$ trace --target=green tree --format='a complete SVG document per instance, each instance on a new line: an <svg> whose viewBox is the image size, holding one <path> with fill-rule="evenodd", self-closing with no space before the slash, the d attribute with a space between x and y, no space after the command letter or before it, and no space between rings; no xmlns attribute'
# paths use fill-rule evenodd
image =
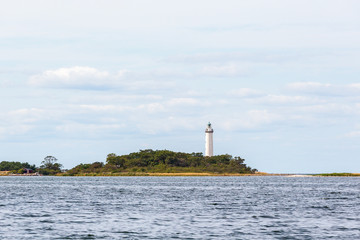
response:
<svg viewBox="0 0 360 240"><path fill-rule="evenodd" d="M107 155L107 159L106 160L107 164L115 166L118 168L124 167L125 161L125 157L121 156L117 156L116 154L112 153Z"/></svg>
<svg viewBox="0 0 360 240"><path fill-rule="evenodd" d="M44 158L44 160L40 163L42 164L40 167L39 172L45 175L54 175L61 172L62 164L57 163L58 160L53 156L48 156Z"/></svg>
<svg viewBox="0 0 360 240"><path fill-rule="evenodd" d="M4 161L0 162L0 171L18 171L20 169L27 168L31 169L35 171L36 170L36 166L34 165L30 165L29 163L25 162L26 163L16 162L15 162Z"/></svg>

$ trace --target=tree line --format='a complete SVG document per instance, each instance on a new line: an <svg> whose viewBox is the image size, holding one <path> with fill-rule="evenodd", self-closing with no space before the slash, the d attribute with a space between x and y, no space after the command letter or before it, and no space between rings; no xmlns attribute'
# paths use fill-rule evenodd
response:
<svg viewBox="0 0 360 240"><path fill-rule="evenodd" d="M31 169L43 175L66 175L70 176L81 175L110 175L120 173L134 173L138 172L159 173L184 173L188 172L199 173L221 173L252 174L258 171L246 165L241 157L234 157L228 154L219 155L210 157L205 156L201 153L192 153L176 152L168 150L158 150L146 149L124 155L118 155L114 153L107 154L106 163L100 162L96 162L89 164L80 164L71 169L66 171L62 171L62 166L54 156L48 156L41 162L41 166L37 167L26 162L25 163L4 161L0 162L0 171L9 171L20 174L25 172L25 169Z"/></svg>
<svg viewBox="0 0 360 240"><path fill-rule="evenodd" d="M208 157L205 156L201 153L191 153L175 152L167 150L159 150L145 149L125 155L118 155L114 153L107 154L106 163L99 162L95 162L91 164L80 164L66 172L67 175L80 175L90 173L100 174L103 173L136 172L171 172L193 172L197 173L201 172L218 173L229 173L252 174L258 171L248 166L244 162L245 160L239 157L233 157L227 154Z"/></svg>
<svg viewBox="0 0 360 240"><path fill-rule="evenodd" d="M46 156L39 167L36 167L36 165L32 165L27 162L24 163L12 161L4 161L0 162L0 171L10 171L11 173L22 174L26 172L25 168L26 169L28 169L43 175L55 175L62 172L61 171L62 165L56 162L58 161L55 157L51 156Z"/></svg>

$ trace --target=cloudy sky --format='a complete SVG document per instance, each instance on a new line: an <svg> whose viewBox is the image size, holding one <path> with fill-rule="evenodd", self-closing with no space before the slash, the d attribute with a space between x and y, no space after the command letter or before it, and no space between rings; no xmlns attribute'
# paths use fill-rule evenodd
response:
<svg viewBox="0 0 360 240"><path fill-rule="evenodd" d="M214 129L214 154L229 154L243 157L250 166L266 172L299 173L338 172L360 172L360 2L348 0L250 0L195 1L141 0L122 1L118 0L36 0L28 1L12 0L3 3L0 10L0 161L25 161L39 165L45 156L54 155L67 169L84 162L105 161L107 153L125 154L147 148L191 152L204 152L204 131L208 121L212 122Z"/></svg>

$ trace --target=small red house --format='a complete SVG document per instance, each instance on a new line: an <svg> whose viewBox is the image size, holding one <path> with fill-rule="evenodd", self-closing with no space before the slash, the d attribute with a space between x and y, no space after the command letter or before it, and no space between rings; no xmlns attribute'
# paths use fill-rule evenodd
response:
<svg viewBox="0 0 360 240"><path fill-rule="evenodd" d="M33 169L25 168L23 170L24 174L27 174L34 173L34 170Z"/></svg>

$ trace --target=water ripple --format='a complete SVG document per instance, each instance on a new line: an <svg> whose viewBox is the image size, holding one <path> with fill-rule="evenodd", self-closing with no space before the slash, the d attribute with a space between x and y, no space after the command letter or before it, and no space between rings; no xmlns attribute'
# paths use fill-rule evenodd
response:
<svg viewBox="0 0 360 240"><path fill-rule="evenodd" d="M360 197L360 178L307 178L265 177L107 177L102 178L90 177L0 177L0 239L210 239L360 239L360 219L359 215Z"/></svg>

